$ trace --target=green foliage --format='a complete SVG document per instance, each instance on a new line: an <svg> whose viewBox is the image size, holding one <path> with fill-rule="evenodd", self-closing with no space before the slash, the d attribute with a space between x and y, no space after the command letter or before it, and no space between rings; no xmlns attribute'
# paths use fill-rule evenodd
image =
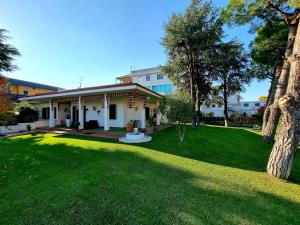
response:
<svg viewBox="0 0 300 225"><path fill-rule="evenodd" d="M226 8L222 8L222 15L224 20L231 25L236 24L240 25L245 24L250 22L257 25L260 22L257 20L263 21L263 25L267 21L275 19L280 20L287 20L286 15L289 16L295 12L297 13L295 8L299 8L300 4L300 0L269 0L271 1L263 0L230 0Z"/></svg>
<svg viewBox="0 0 300 225"><path fill-rule="evenodd" d="M15 113L8 111L9 112L0 113L0 126L5 126L16 125L17 123L17 115L15 115Z"/></svg>
<svg viewBox="0 0 300 225"><path fill-rule="evenodd" d="M171 121L175 123L178 129L179 137L180 142L183 142L185 133L185 124L191 121L194 110L194 107L192 102L190 96L183 92L176 92L176 93L168 97L166 105L167 118Z"/></svg>
<svg viewBox="0 0 300 225"><path fill-rule="evenodd" d="M251 52L251 56L253 61L258 64L268 65L274 67L279 60L283 58L287 43L288 38L289 28L285 23L281 22L276 22L271 25L269 24L262 26L256 31L256 35L254 40L250 43Z"/></svg>
<svg viewBox="0 0 300 225"><path fill-rule="evenodd" d="M209 117L213 117L214 115L214 113L212 112L208 112L207 115Z"/></svg>
<svg viewBox="0 0 300 225"><path fill-rule="evenodd" d="M193 105L189 96L183 93L179 92L176 93L168 97L167 102L167 118L177 124L185 123L190 122L193 114Z"/></svg>
<svg viewBox="0 0 300 225"><path fill-rule="evenodd" d="M174 84L178 85L181 90L189 90L189 94L191 92L194 103L196 98L200 101L206 98L210 90L211 85L208 74L209 76L211 69L212 52L217 43L220 42L223 34L222 27L222 23L219 17L218 11L214 8L210 2L198 1L193 1L193 3L186 9L184 13L174 13L168 22L164 25L165 33L162 42L168 58L166 65L162 67L162 71L172 80Z"/></svg>
<svg viewBox="0 0 300 225"><path fill-rule="evenodd" d="M9 72L14 70L17 69L17 66L13 65L14 57L19 56L20 56L20 54L18 50L16 48L9 44L5 43L9 37L6 35L7 31L3 29L0 29L0 72L5 71Z"/></svg>
<svg viewBox="0 0 300 225"><path fill-rule="evenodd" d="M216 87L216 93L219 98L221 93L223 104L227 102L228 97L244 90L243 85L250 83L251 79L249 75L246 70L248 66L248 55L245 51L242 44L234 40L226 43L221 43L215 52L214 65L214 70L213 79L220 85Z"/></svg>
<svg viewBox="0 0 300 225"><path fill-rule="evenodd" d="M15 109L19 114L18 117L18 122L22 123L33 122L37 121L38 119L38 112L30 103L26 102L22 102L18 104Z"/></svg>

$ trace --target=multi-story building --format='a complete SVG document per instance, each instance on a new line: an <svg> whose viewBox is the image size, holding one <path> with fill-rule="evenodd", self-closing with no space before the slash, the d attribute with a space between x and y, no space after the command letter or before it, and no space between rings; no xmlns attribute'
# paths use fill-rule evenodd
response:
<svg viewBox="0 0 300 225"><path fill-rule="evenodd" d="M231 103L230 108L232 111L241 115L252 115L256 114L259 108L263 106L266 106L266 102L264 101L243 101L237 104L232 104Z"/></svg>
<svg viewBox="0 0 300 225"><path fill-rule="evenodd" d="M122 76L116 78L117 82L124 83L137 83L147 88L160 94L165 95L170 94L174 92L176 88L173 85L170 79L165 75L161 73L160 68L161 67L152 67L154 68L150 68L138 70L134 70L130 72L130 74Z"/></svg>
<svg viewBox="0 0 300 225"><path fill-rule="evenodd" d="M13 100L16 101L21 97L31 96L34 95L47 93L56 92L63 90L63 89L58 87L37 83L21 80L11 78L7 78L7 80L9 84L9 90Z"/></svg>
<svg viewBox="0 0 300 225"><path fill-rule="evenodd" d="M162 74L159 67L150 68L130 71L130 74L122 76L116 78L117 82L122 83L137 83L144 86L149 89L163 95L167 95L173 93L176 89L172 82L166 75ZM238 94L233 95L228 98L228 114L234 113L252 115L257 113L258 108L265 105L265 102L256 101L240 102L239 92ZM201 106L201 113L206 114L212 112L215 116L220 117L224 116L224 106L219 106L216 104L212 104L209 106Z"/></svg>

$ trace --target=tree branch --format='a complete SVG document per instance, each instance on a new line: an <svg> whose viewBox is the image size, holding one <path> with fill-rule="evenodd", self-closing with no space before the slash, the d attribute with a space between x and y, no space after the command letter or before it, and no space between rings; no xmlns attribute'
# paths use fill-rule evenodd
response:
<svg viewBox="0 0 300 225"><path fill-rule="evenodd" d="M288 25L290 22L289 18L289 14L284 12L279 8L273 4L272 5L271 1L268 1L268 6L273 10L282 16L285 20Z"/></svg>

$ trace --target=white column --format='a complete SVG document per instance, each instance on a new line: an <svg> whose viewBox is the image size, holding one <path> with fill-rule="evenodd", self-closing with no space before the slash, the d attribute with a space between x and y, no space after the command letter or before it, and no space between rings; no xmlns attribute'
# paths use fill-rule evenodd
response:
<svg viewBox="0 0 300 225"><path fill-rule="evenodd" d="M160 125L161 115L159 107L159 102L157 102L157 107L156 108L157 114L156 121L156 125L159 126Z"/></svg>
<svg viewBox="0 0 300 225"><path fill-rule="evenodd" d="M52 128L55 126L54 123L54 109L52 100L49 100L49 127Z"/></svg>
<svg viewBox="0 0 300 225"><path fill-rule="evenodd" d="M104 130L108 130L110 129L109 124L109 114L108 103L108 99L107 94L104 94Z"/></svg>
<svg viewBox="0 0 300 225"><path fill-rule="evenodd" d="M59 103L56 103L56 120L58 125L61 125L60 122L59 107Z"/></svg>
<svg viewBox="0 0 300 225"><path fill-rule="evenodd" d="M146 126L146 120L145 111L144 104L144 100L142 97L141 101L140 110L140 115L141 127L143 130Z"/></svg>
<svg viewBox="0 0 300 225"><path fill-rule="evenodd" d="M71 124L74 120L73 109L73 105L71 101L70 106L70 114Z"/></svg>
<svg viewBox="0 0 300 225"><path fill-rule="evenodd" d="M82 123L84 123L83 118L83 109L82 100L81 96L79 96L78 101L78 113L79 111L78 116L79 118L78 119L80 124L79 125L79 129L83 129L84 128L84 124Z"/></svg>

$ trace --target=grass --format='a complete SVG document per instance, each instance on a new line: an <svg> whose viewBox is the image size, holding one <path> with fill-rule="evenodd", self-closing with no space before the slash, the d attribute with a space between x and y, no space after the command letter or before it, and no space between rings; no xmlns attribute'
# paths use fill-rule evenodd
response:
<svg viewBox="0 0 300 225"><path fill-rule="evenodd" d="M271 147L262 143L260 134L250 129L228 128L213 126L204 126L194 131L187 127L186 141L182 144L178 143L176 129L173 128L154 134L152 142L139 145L126 145L111 140L68 135L43 134L27 135L0 140L0 224L131 224L275 224L299 224L300 200L300 161L296 158L291 177L292 182L285 182L267 175L264 171Z"/></svg>

